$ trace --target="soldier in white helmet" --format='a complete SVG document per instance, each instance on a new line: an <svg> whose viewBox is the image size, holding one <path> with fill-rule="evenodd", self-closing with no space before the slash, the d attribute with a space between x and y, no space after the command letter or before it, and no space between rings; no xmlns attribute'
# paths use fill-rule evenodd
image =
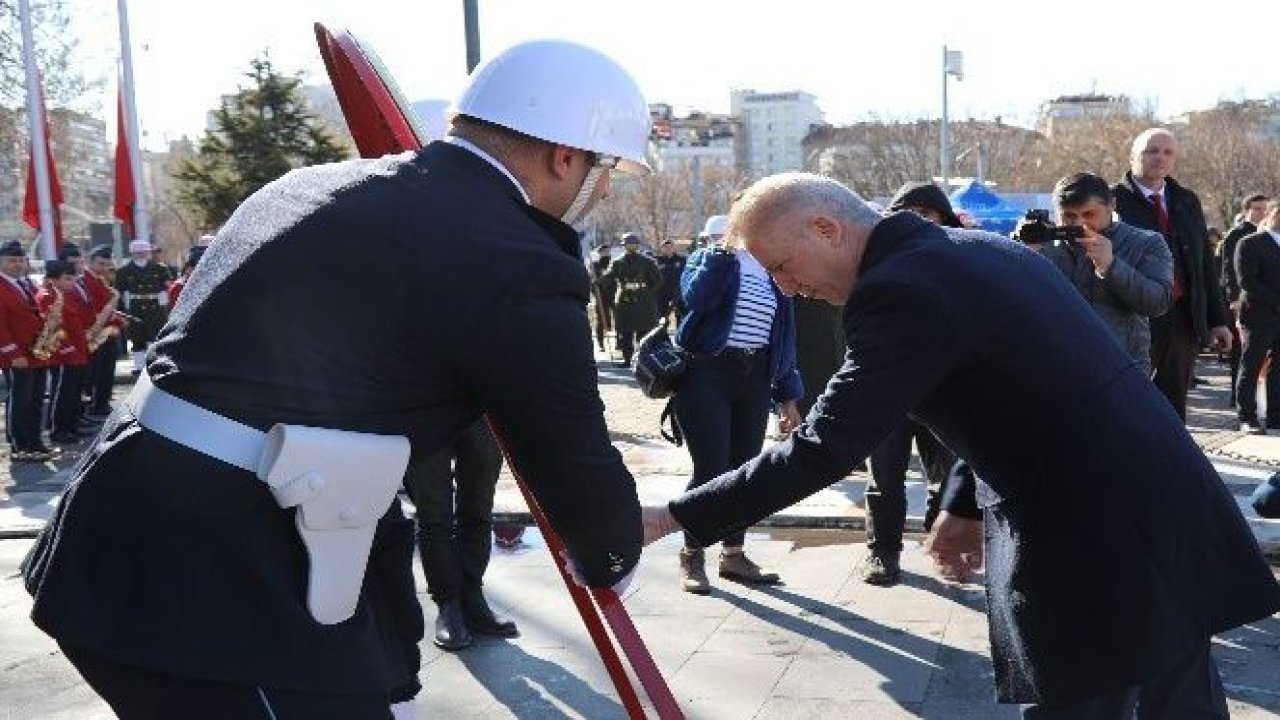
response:
<svg viewBox="0 0 1280 720"><path fill-rule="evenodd" d="M612 170L645 173L649 110L634 80L611 59L587 47L556 40L518 44L477 69L455 105L449 135L420 152L295 170L247 199L219 232L155 343L126 411L113 416L25 565L25 580L35 599L33 617L123 720L158 717L383 720L408 716L416 690L423 620L411 577L412 528L392 501L410 458L428 458L484 413L496 422L520 471L570 550L587 585L617 588L630 577L641 550L640 512L633 479L608 439L585 312L590 285L574 227L608 192ZM349 284L353 252L375 283Z"/></svg>

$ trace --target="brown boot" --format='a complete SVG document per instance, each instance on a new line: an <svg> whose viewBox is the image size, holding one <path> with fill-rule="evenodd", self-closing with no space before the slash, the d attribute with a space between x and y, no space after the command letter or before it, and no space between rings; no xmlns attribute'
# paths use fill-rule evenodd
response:
<svg viewBox="0 0 1280 720"><path fill-rule="evenodd" d="M719 575L724 578L751 584L773 585L781 582L780 576L776 573L764 570L746 556L744 552L739 550L728 552L722 550L719 563Z"/></svg>
<svg viewBox="0 0 1280 720"><path fill-rule="evenodd" d="M680 551L680 572L682 586L685 592L704 595L709 593L710 585L705 568L705 554L703 549L689 549L685 548Z"/></svg>

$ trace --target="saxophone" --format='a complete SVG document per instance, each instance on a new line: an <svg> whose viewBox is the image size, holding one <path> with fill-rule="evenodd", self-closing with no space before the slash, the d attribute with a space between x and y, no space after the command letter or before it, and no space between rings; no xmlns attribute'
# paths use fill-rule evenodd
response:
<svg viewBox="0 0 1280 720"><path fill-rule="evenodd" d="M65 336L65 332L60 328L65 298L64 293L51 285L50 287L55 297L44 324L39 332L31 353L37 360L46 361L57 351L61 341Z"/></svg>
<svg viewBox="0 0 1280 720"><path fill-rule="evenodd" d="M115 309L121 293L110 285L106 283L106 287L111 294L111 299L99 312L93 324L86 332L89 353L93 353L104 343L119 332L115 326L108 325L115 315Z"/></svg>

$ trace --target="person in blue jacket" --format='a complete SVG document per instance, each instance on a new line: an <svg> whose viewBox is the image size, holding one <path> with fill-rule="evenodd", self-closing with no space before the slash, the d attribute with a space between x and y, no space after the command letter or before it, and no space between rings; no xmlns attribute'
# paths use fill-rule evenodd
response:
<svg viewBox="0 0 1280 720"><path fill-rule="evenodd" d="M764 268L745 250L722 246L724 216L715 216L722 220L710 246L692 254L681 277L681 293L688 311L678 328L677 342L693 356L676 392L673 411L693 461L693 475L687 488L693 489L759 453L764 440L770 409L776 404L782 431L788 432L802 421L796 402L804 394L795 359L795 325L792 301L773 284ZM743 553L745 534L739 531L724 538L719 563L720 577L755 584L777 584L779 575L762 569ZM701 595L710 591L703 548L691 537L687 537L680 557L683 590Z"/></svg>

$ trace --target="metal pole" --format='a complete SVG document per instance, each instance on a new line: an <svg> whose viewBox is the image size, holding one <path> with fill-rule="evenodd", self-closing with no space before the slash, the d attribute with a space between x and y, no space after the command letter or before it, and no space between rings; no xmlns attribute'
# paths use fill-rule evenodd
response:
<svg viewBox="0 0 1280 720"><path fill-rule="evenodd" d="M940 171L944 193L947 189L950 170L950 154L948 130L948 103L947 94L948 86L947 50L944 44L942 56L942 108L940 138Z"/></svg>
<svg viewBox="0 0 1280 720"><path fill-rule="evenodd" d="M978 142L976 147L977 157L977 180L980 186L985 183L985 163L982 143Z"/></svg>
<svg viewBox="0 0 1280 720"><path fill-rule="evenodd" d="M134 206L135 240L150 240L149 218L145 196L143 192L143 175L140 155L141 151L134 91L134 81L128 20L127 0L118 0L118 11L121 45L121 58L123 73L123 81L122 93L124 97L127 147L134 188Z"/></svg>
<svg viewBox="0 0 1280 720"><path fill-rule="evenodd" d="M44 105L34 48L33 34L29 0L19 0L19 13L23 43L23 56L26 73L27 104L31 153L37 197L42 259L56 259L56 242L51 193L49 182Z"/></svg>
<svg viewBox="0 0 1280 720"><path fill-rule="evenodd" d="M463 0L467 70L469 74L480 62L480 56L477 0Z"/></svg>

